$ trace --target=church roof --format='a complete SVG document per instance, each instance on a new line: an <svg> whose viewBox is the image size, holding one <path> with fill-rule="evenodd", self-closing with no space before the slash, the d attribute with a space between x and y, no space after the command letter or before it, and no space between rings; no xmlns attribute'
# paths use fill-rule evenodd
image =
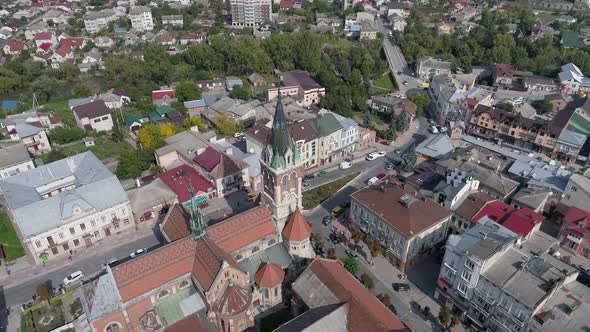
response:
<svg viewBox="0 0 590 332"><path fill-rule="evenodd" d="M256 272L255 277L256 283L259 287L266 288L273 288L279 285L283 282L285 276L285 272L277 265L272 263L266 263Z"/></svg>
<svg viewBox="0 0 590 332"><path fill-rule="evenodd" d="M287 120L284 111L284 107L279 93L277 100L277 103L271 131L267 146L264 148L262 155L262 159L269 163L271 168L278 169L285 168L287 165L285 155L290 149L295 159L296 157L296 148L293 139L290 135L288 128ZM270 157L270 161L268 161L268 157Z"/></svg>
<svg viewBox="0 0 590 332"><path fill-rule="evenodd" d="M210 288L223 268L225 263L240 271L242 270L240 265L236 262L234 258L222 249L211 240L206 237L203 237L197 241L192 270L192 275L205 291L209 291ZM189 238L192 242L192 238Z"/></svg>
<svg viewBox="0 0 590 332"><path fill-rule="evenodd" d="M305 218L302 214L299 209L294 213L285 227L282 234L286 238L291 241L301 241L307 239L311 236L311 227Z"/></svg>
<svg viewBox="0 0 590 332"><path fill-rule="evenodd" d="M215 304L214 310L222 317L233 317L249 308L251 303L251 299L250 290L239 286L229 281L225 289L220 295L217 300Z"/></svg>

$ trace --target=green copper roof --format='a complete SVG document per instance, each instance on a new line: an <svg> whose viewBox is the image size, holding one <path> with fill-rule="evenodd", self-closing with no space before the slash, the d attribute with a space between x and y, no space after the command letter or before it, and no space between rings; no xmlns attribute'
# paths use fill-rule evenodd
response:
<svg viewBox="0 0 590 332"><path fill-rule="evenodd" d="M286 168L287 165L286 154L290 150L295 160L299 160L299 156L294 142L288 131L288 123L284 111L284 107L280 95L277 97L277 104L276 108L269 140L265 148L262 153L262 160L267 161L269 152L271 158L269 164L272 168L277 169Z"/></svg>

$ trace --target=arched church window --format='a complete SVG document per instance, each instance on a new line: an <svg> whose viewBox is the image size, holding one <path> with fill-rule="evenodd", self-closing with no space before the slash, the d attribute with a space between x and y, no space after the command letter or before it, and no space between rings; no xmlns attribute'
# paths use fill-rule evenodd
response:
<svg viewBox="0 0 590 332"><path fill-rule="evenodd" d="M295 172L292 172L290 176L291 190L297 190L297 177Z"/></svg>
<svg viewBox="0 0 590 332"><path fill-rule="evenodd" d="M164 290L163 290L159 293L158 298L160 299L168 295L169 293L168 291Z"/></svg>
<svg viewBox="0 0 590 332"><path fill-rule="evenodd" d="M187 280L183 280L180 284L179 287L182 288L183 288L189 285L189 282Z"/></svg>
<svg viewBox="0 0 590 332"><path fill-rule="evenodd" d="M286 174L284 177L283 175L282 182L282 191L284 192L288 192L289 188L288 183L288 177Z"/></svg>

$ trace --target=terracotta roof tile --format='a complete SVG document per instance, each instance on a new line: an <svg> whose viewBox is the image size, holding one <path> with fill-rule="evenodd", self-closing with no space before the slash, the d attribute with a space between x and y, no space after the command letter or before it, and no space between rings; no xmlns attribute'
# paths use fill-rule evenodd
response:
<svg viewBox="0 0 590 332"><path fill-rule="evenodd" d="M233 317L249 308L251 303L251 297L250 290L239 286L230 282L221 294L217 300L215 304L214 309L220 317Z"/></svg>
<svg viewBox="0 0 590 332"><path fill-rule="evenodd" d="M348 331L407 331L408 329L401 321L340 264L336 261L320 258L316 258L308 267L335 296L342 302L350 302Z"/></svg>
<svg viewBox="0 0 590 332"><path fill-rule="evenodd" d="M224 251L211 240L207 237L203 237L197 241L196 249L192 269L192 275L205 291L209 290L222 268L224 262L238 270L242 270L240 266L231 255ZM193 238L187 237L194 243Z"/></svg>
<svg viewBox="0 0 590 332"><path fill-rule="evenodd" d="M191 236L169 244L113 268L112 271L123 302L128 301L165 283L178 278L186 274L190 273L195 251L195 243Z"/></svg>
<svg viewBox="0 0 590 332"><path fill-rule="evenodd" d="M422 196L401 184L395 183L383 183L383 184L371 186L358 191L351 196L353 200L361 204L374 213L379 217L408 237L412 237L418 234L441 221L451 215L451 211Z"/></svg>
<svg viewBox="0 0 590 332"><path fill-rule="evenodd" d="M291 217L289 221L285 227L282 233L284 237L291 241L301 241L307 239L311 236L311 227L305 218L302 214L298 208Z"/></svg>
<svg viewBox="0 0 590 332"><path fill-rule="evenodd" d="M190 215L186 209L180 204L176 203L168 212L165 216L163 221L161 227L162 232L166 238L169 242L173 242L186 237L191 234L191 232L188 221L189 221Z"/></svg>
<svg viewBox="0 0 590 332"><path fill-rule="evenodd" d="M473 218L470 222L475 223L483 217L486 216L492 220L499 223L503 222L504 218L512 212L514 208L507 204L498 200L492 200L494 201L487 202Z"/></svg>
<svg viewBox="0 0 590 332"><path fill-rule="evenodd" d="M272 212L267 205L255 207L207 228L208 237L212 240L224 250L229 253L233 253L242 248L256 241L276 233L276 229L272 221Z"/></svg>
<svg viewBox="0 0 590 332"><path fill-rule="evenodd" d="M466 220L471 221L473 217L477 214L486 203L495 199L482 192L471 193L453 212Z"/></svg>
<svg viewBox="0 0 590 332"><path fill-rule="evenodd" d="M278 265L271 263L266 263L256 272L255 277L256 283L259 287L266 288L273 288L279 285L284 281L285 273Z"/></svg>
<svg viewBox="0 0 590 332"><path fill-rule="evenodd" d="M180 320L169 326L164 329L165 332L204 332L207 330L202 327L197 315L196 314L192 314Z"/></svg>

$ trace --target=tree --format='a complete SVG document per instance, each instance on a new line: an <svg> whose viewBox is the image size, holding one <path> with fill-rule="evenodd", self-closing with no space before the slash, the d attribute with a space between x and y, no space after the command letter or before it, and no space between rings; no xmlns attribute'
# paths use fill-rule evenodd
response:
<svg viewBox="0 0 590 332"><path fill-rule="evenodd" d="M358 272L359 268L359 265L357 260L353 258L349 257L347 257L342 261L344 266L350 273L354 275Z"/></svg>
<svg viewBox="0 0 590 332"><path fill-rule="evenodd" d="M185 81L178 84L175 89L175 96L178 100L180 102L202 99L202 90L194 83Z"/></svg>
<svg viewBox="0 0 590 332"><path fill-rule="evenodd" d="M79 98L82 98L90 96L92 93L89 87L85 84L76 84L73 88L71 94L72 92L72 96Z"/></svg>
<svg viewBox="0 0 590 332"><path fill-rule="evenodd" d="M408 115L406 111L404 110L397 116L396 123L397 127L397 131L405 132L408 128Z"/></svg>
<svg viewBox="0 0 590 332"><path fill-rule="evenodd" d="M44 301L49 300L49 299L51 296L46 283L40 283L42 284L38 284L36 288L36 292L40 299Z"/></svg>
<svg viewBox="0 0 590 332"><path fill-rule="evenodd" d="M544 114L549 113L554 111L554 108L552 103L546 100L536 100L531 103L531 104L534 108Z"/></svg>
<svg viewBox="0 0 590 332"><path fill-rule="evenodd" d="M364 234L361 232L357 230L353 233L352 238L357 245L364 239Z"/></svg>
<svg viewBox="0 0 590 332"><path fill-rule="evenodd" d="M251 97L251 93L247 87L243 86L234 86L231 91L230 93L230 97L236 99L249 100Z"/></svg>
<svg viewBox="0 0 590 332"><path fill-rule="evenodd" d="M83 129L77 127L67 128L62 127L58 127L54 129L49 133L49 137L52 142L62 144L69 143L80 140L87 136L87 132Z"/></svg>
<svg viewBox="0 0 590 332"><path fill-rule="evenodd" d="M321 233L315 233L313 239L314 237L314 240L316 244L316 246L320 246L323 242L324 240Z"/></svg>
<svg viewBox="0 0 590 332"><path fill-rule="evenodd" d="M445 328L449 328L449 324L450 326L453 319L453 315L448 307L443 305L444 306L441 306L439 311L438 314L438 319L443 327Z"/></svg>
<svg viewBox="0 0 590 332"><path fill-rule="evenodd" d="M176 128L174 124L172 123L170 123L166 122L168 123L163 123L159 125L159 137L162 139L172 136L176 133Z"/></svg>
<svg viewBox="0 0 590 332"><path fill-rule="evenodd" d="M413 170L415 166L417 161L417 157L414 146L411 146L406 152L403 158L404 168L405 172L409 172Z"/></svg>
<svg viewBox="0 0 590 332"><path fill-rule="evenodd" d="M149 168L149 163L145 162L141 156L137 152L127 149L120 153L116 174L120 180L136 178L140 176L143 171Z"/></svg>
<svg viewBox="0 0 590 332"><path fill-rule="evenodd" d="M420 117L424 111L424 107L430 103L430 98L426 95L417 92L412 94L408 95L408 99L418 106L416 108L416 117Z"/></svg>
<svg viewBox="0 0 590 332"><path fill-rule="evenodd" d="M123 141L125 137L125 133L124 128L120 123L118 119L118 117L113 117L114 121L111 137L114 142L119 142Z"/></svg>
<svg viewBox="0 0 590 332"><path fill-rule="evenodd" d="M139 130L138 135L139 141L143 149L155 149L163 145L163 141L160 136L160 128L154 124L148 123Z"/></svg>
<svg viewBox="0 0 590 332"><path fill-rule="evenodd" d="M335 259L337 258L335 249L333 248L329 248L327 253L327 257L330 259Z"/></svg>
<svg viewBox="0 0 590 332"><path fill-rule="evenodd" d="M199 117L191 117L184 120L183 125L186 129L189 129L195 126L197 126L199 131L206 131L207 128L203 123L202 119Z"/></svg>
<svg viewBox="0 0 590 332"><path fill-rule="evenodd" d="M389 294L385 293L381 293L377 295L377 297L385 306L389 307L391 304L391 300Z"/></svg>
<svg viewBox="0 0 590 332"><path fill-rule="evenodd" d="M381 246L378 241L372 241L369 243L369 247L372 257L376 257L383 252L383 248Z"/></svg>
<svg viewBox="0 0 590 332"><path fill-rule="evenodd" d="M60 94L61 86L58 81L45 75L43 75L34 80L31 84L31 90L35 93L37 98L41 101L48 101L51 97L56 96Z"/></svg>
<svg viewBox="0 0 590 332"><path fill-rule="evenodd" d="M221 114L223 115L218 115L216 118L218 131L223 135L228 136L232 135L237 132L236 131L237 128L236 123L233 119L229 118L226 114Z"/></svg>
<svg viewBox="0 0 590 332"><path fill-rule="evenodd" d="M371 277L367 274L362 274L361 279L362 284L369 290L374 288L374 282Z"/></svg>

